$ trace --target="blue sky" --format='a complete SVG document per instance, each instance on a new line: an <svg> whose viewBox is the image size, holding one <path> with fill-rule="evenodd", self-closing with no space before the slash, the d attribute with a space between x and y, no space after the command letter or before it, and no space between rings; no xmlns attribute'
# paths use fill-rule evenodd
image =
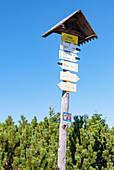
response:
<svg viewBox="0 0 114 170"><path fill-rule="evenodd" d="M81 9L94 30L98 36L98 39L80 46L81 52L77 55L82 59L78 62L79 66L79 72L76 74L80 77L80 81L77 82L77 93L70 93L69 112L73 115L82 115L87 114L91 117L95 113L102 114L110 128L113 126L114 114L114 34L113 36L114 28L114 0L104 0L99 1L81 0L80 1L74 0L41 1L35 0L0 0L0 123L6 120L8 115L12 115L13 120L17 123L20 119L20 115L24 115L30 123L35 115L40 122L44 117L48 117L49 105L51 104L54 108L56 112L60 112L61 106L61 90L56 86L60 81L59 74L62 69L56 64L59 60L59 52L61 36L57 34L52 34L46 38L42 38L41 35L67 16L79 9Z"/></svg>

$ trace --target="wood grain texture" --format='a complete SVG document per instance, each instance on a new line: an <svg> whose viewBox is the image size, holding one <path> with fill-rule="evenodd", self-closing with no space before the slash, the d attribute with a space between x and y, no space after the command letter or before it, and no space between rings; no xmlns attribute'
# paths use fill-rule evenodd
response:
<svg viewBox="0 0 114 170"><path fill-rule="evenodd" d="M75 12L70 15L61 21L53 27L48 31L42 35L42 37L46 37L53 33L56 33L61 34L62 32L77 36L79 37L78 44L78 45L82 44L86 42L90 42L88 41L95 38L98 38L97 34L94 31L88 21L84 15L81 10L79 10Z"/></svg>
<svg viewBox="0 0 114 170"><path fill-rule="evenodd" d="M68 93L64 91L62 91L62 95L61 108L61 118L60 122L59 135L59 141L58 156L58 170L65 170L66 164L66 153L67 137L67 126L65 125L63 125L63 112L67 112L68 114L69 106L69 93Z"/></svg>

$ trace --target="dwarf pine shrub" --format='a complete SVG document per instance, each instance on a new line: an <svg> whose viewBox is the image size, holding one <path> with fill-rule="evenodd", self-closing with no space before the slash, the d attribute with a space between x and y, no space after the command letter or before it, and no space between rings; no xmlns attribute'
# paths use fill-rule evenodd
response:
<svg viewBox="0 0 114 170"><path fill-rule="evenodd" d="M45 117L43 122L38 123L35 116L31 123L29 123L24 116L22 116L18 126L13 124L14 123L10 115L4 123L0 123L0 170L57 170L58 149L59 135L59 129L60 113L54 114L54 111L50 109L50 118ZM114 145L113 147L114 141L114 128L109 129L107 124L106 124L104 119L101 118L102 115L94 114L90 120L87 115L81 116L75 116L72 125L68 128L67 139L66 167L66 170L92 170L96 169L101 170L114 170Z"/></svg>

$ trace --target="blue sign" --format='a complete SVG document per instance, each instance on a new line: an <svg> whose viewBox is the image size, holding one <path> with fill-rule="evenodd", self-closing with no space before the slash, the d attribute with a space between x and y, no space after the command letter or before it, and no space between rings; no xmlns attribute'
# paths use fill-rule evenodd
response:
<svg viewBox="0 0 114 170"><path fill-rule="evenodd" d="M69 113L63 112L63 124L70 126L71 126L71 117L72 117L71 113Z"/></svg>

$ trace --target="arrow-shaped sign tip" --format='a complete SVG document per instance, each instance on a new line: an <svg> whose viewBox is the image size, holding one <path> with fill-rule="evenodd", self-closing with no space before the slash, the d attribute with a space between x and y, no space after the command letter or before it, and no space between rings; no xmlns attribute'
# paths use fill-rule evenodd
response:
<svg viewBox="0 0 114 170"><path fill-rule="evenodd" d="M60 88L58 89L61 89L61 82L56 85Z"/></svg>
<svg viewBox="0 0 114 170"><path fill-rule="evenodd" d="M76 48L77 51L82 51L78 48Z"/></svg>
<svg viewBox="0 0 114 170"><path fill-rule="evenodd" d="M63 64L59 62L56 64L61 65Z"/></svg>
<svg viewBox="0 0 114 170"><path fill-rule="evenodd" d="M76 60L80 60L80 58L79 57L75 57Z"/></svg>

